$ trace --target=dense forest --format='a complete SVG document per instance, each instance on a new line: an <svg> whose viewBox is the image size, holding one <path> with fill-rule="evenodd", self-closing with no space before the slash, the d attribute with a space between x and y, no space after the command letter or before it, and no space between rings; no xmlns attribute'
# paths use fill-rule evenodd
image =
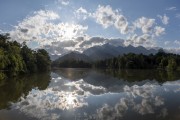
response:
<svg viewBox="0 0 180 120"><path fill-rule="evenodd" d="M51 62L50 58L48 54L44 49L40 49L36 51L29 48L27 46L25 43L21 44L14 40L14 42L12 39L10 40L9 34L0 34L0 72L6 73L9 75L17 75L23 73L29 73L42 72L50 70ZM0 78L4 78L5 77L4 74L0 74Z"/></svg>
<svg viewBox="0 0 180 120"><path fill-rule="evenodd" d="M52 66L55 67L62 67L83 68L98 68L117 69L156 69L160 69L173 71L179 69L178 67L180 67L180 55L169 53L165 53L161 48L158 53L154 55L153 54L147 55L130 53L128 54L120 55L120 56L109 59L92 62L77 61L73 60L68 60L59 62L57 61L53 62Z"/></svg>
<svg viewBox="0 0 180 120"><path fill-rule="evenodd" d="M178 67L180 67L180 55L170 53L166 53L162 50L160 49L158 53L154 55L152 54L148 55L138 54L128 53L130 54L124 54L123 56L119 56L114 58L100 61L93 63L93 67L98 68L102 68L119 69L160 69L169 70L173 71L179 69Z"/></svg>

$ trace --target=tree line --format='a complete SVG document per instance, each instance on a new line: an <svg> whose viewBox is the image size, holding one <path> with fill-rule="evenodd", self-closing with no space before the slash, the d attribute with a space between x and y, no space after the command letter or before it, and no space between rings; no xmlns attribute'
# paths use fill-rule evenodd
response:
<svg viewBox="0 0 180 120"><path fill-rule="evenodd" d="M46 50L42 49L40 49L36 51L29 48L28 47L24 41L22 44L21 44L14 40L10 39L9 34L0 34L0 72L7 73L14 76L15 75L17 75L21 73L29 73L42 72L50 70L51 62L50 58ZM3 77L3 74L0 74L0 77Z"/></svg>
<svg viewBox="0 0 180 120"><path fill-rule="evenodd" d="M80 60L68 60L59 62L57 61L53 62L52 66L55 67L63 67L82 68L96 68L115 69L119 69L117 70L124 69L160 69L173 71L178 69L179 66L180 68L180 55L169 53L165 53L161 48L156 55L152 54L147 55L130 53L121 55L117 56L119 57L110 58L112 59L101 60L93 62L87 62Z"/></svg>
<svg viewBox="0 0 180 120"><path fill-rule="evenodd" d="M161 49L160 49L157 54L153 55L153 54L148 55L138 54L131 53L122 55L122 56L115 57L111 59L104 60L98 61L93 63L93 67L98 68L102 68L119 69L159 69L168 70L172 71L177 70L180 65L180 55L170 53L166 53Z"/></svg>

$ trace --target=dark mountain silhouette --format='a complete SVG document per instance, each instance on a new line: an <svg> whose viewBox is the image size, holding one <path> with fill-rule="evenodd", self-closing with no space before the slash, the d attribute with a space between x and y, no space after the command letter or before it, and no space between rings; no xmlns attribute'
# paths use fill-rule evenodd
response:
<svg viewBox="0 0 180 120"><path fill-rule="evenodd" d="M105 44L102 46L95 46L88 49L83 52L83 54L87 55L88 56L93 60L101 60L110 58L115 57L119 55L121 55L129 53L141 54L148 55L152 53L153 54L157 53L159 51L154 49L149 49L149 50L141 46L137 47L132 46L130 45L125 47L123 46L119 46L117 47L109 44Z"/></svg>
<svg viewBox="0 0 180 120"><path fill-rule="evenodd" d="M58 62L69 60L74 60L79 61L90 62L91 60L89 57L84 54L82 54L78 52L71 52L67 54L62 56L55 60L56 61L60 61Z"/></svg>
<svg viewBox="0 0 180 120"><path fill-rule="evenodd" d="M60 57L59 58L55 60L57 61L74 60L88 62L92 61L108 59L108 58L117 57L119 55L121 55L130 53L141 54L147 55L151 54L155 54L159 51L155 49L146 49L146 48L141 46L135 47L130 45L128 46L114 46L108 43L101 46L95 46L85 50L83 53L75 52L70 52L62 56L59 56ZM59 57L54 55L52 61L55 58Z"/></svg>

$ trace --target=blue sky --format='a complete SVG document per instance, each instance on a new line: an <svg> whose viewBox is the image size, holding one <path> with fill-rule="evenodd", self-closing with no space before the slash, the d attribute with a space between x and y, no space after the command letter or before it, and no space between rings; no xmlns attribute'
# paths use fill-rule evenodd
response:
<svg viewBox="0 0 180 120"><path fill-rule="evenodd" d="M0 0L0 32L10 32L11 36L19 42L26 41L29 46L33 48L42 47L46 48L51 54L61 54L71 50L81 51L95 45L101 45L107 43L120 43L115 45L129 45L151 47L162 47L166 49L172 49L176 51L180 50L180 1L176 0L137 0L139 1L128 0L60 0Z"/></svg>

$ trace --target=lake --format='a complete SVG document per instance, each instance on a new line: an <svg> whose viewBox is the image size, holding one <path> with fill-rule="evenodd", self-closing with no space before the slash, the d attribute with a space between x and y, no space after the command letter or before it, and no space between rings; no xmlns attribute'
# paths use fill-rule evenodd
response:
<svg viewBox="0 0 180 120"><path fill-rule="evenodd" d="M115 70L104 70L82 69L72 69L62 69L54 70L50 73L37 74L22 76L5 80L0 80L0 120L71 120L121 120L119 119L128 120L180 120L180 74L177 72L170 72L151 70L123 70L119 71Z"/></svg>

